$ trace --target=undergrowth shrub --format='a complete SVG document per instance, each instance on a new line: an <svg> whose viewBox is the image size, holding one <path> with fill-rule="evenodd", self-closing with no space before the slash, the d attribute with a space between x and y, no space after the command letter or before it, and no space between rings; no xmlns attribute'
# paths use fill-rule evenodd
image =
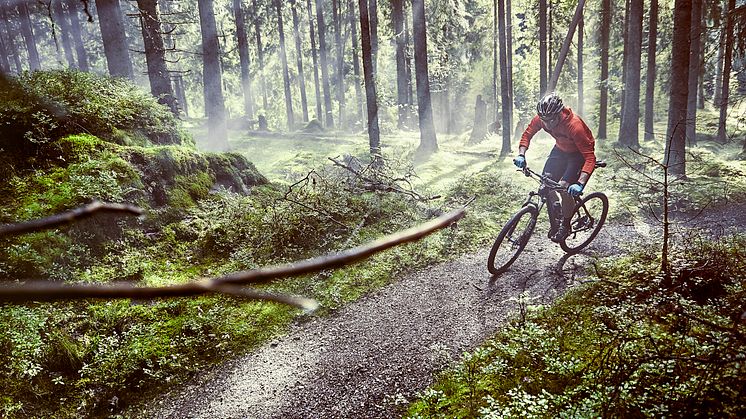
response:
<svg viewBox="0 0 746 419"><path fill-rule="evenodd" d="M538 310L527 316L526 322L516 322L445 374L437 384L410 407L408 417L548 418L553 417L743 417L746 413L743 391L746 385L746 343L743 317L746 286L746 237L736 236L712 241L694 237L679 246L674 264L674 289L668 290L661 287L662 278L657 274L658 260L644 252L623 258L606 260L597 267L597 280L573 290L550 308ZM433 391L441 395L433 401Z"/></svg>

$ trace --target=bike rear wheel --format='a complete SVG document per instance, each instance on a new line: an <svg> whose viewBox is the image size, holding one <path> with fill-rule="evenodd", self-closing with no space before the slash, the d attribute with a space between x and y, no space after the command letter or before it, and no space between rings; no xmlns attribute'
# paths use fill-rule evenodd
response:
<svg viewBox="0 0 746 419"><path fill-rule="evenodd" d="M532 205L528 205L516 213L501 230L490 251L487 264L489 272L494 275L504 272L514 262L525 247L536 225L538 214L538 209Z"/></svg>
<svg viewBox="0 0 746 419"><path fill-rule="evenodd" d="M595 192L586 196L576 205L568 226L568 233L564 239L559 242L562 249L569 254L573 254L578 252L588 245L597 235L605 222L608 212L609 207L608 198L603 193Z"/></svg>

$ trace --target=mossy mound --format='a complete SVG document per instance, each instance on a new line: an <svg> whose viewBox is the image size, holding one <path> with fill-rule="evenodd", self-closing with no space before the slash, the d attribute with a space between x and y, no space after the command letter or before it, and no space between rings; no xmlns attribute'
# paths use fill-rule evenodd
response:
<svg viewBox="0 0 746 419"><path fill-rule="evenodd" d="M27 72L15 78L0 78L0 148L3 152L0 158L0 165L12 164L17 167L30 167L40 160L44 160L45 145L67 136L82 133L88 133L108 142L124 145L191 145L194 141L180 127L179 122L169 110L149 94L127 80L71 70Z"/></svg>

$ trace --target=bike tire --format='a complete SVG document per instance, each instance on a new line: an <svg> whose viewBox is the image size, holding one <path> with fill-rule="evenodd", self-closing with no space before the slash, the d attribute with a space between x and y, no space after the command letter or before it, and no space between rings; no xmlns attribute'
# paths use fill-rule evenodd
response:
<svg viewBox="0 0 746 419"><path fill-rule="evenodd" d="M569 223L569 232L559 243L562 249L569 254L575 254L587 246L596 237L603 226L607 217L609 208L608 198L602 192L594 192L583 198L574 208L572 217ZM578 238L581 233L583 234Z"/></svg>
<svg viewBox="0 0 746 419"><path fill-rule="evenodd" d="M534 205L529 205L524 207L519 211L505 224L494 243L490 251L487 263L488 270L491 274L496 275L500 274L507 270L524 249L535 227L538 216L538 210ZM526 222L525 226L519 230L520 234L515 238L516 229L524 221ZM502 251L507 251L505 255L501 254L498 260L498 252ZM510 245L509 250L506 245L506 238Z"/></svg>

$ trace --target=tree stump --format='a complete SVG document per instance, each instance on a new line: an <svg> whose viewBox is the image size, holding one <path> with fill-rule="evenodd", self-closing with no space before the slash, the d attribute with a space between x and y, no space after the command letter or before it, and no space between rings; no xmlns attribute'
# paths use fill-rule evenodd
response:
<svg viewBox="0 0 746 419"><path fill-rule="evenodd" d="M487 133L487 129L486 118L487 113L486 104L483 100L481 95L478 95L476 99L475 108L475 113L473 127L469 140L469 143L475 143L479 142L483 140Z"/></svg>

